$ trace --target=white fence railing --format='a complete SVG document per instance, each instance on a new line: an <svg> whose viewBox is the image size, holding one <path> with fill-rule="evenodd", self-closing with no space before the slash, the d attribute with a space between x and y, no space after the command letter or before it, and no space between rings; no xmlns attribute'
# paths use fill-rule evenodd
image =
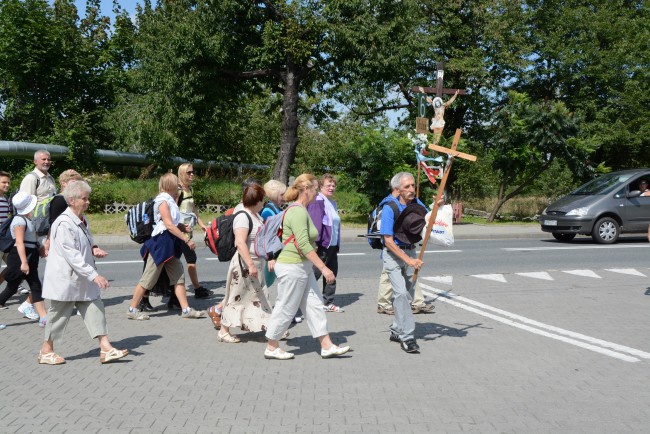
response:
<svg viewBox="0 0 650 434"><path fill-rule="evenodd" d="M115 214L126 213L128 209L135 205L131 204L119 203L115 202L110 204L105 204L104 209L104 214ZM199 212L206 212L215 214L219 214L224 212L231 207L230 205L212 204L205 204L201 205L198 205ZM347 211L339 209L339 214L343 215L347 213ZM283 204L281 207L282 209L286 208L287 204Z"/></svg>

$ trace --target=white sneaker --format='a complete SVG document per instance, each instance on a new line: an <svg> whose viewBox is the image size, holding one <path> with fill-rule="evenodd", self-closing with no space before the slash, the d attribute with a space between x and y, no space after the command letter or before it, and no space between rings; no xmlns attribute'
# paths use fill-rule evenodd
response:
<svg viewBox="0 0 650 434"><path fill-rule="evenodd" d="M336 345L332 345L329 349L321 349L321 357L324 358L330 358L339 356L344 354L348 352L350 348L349 346L345 346L341 347Z"/></svg>
<svg viewBox="0 0 650 434"><path fill-rule="evenodd" d="M18 309L19 312L25 317L31 320L38 320L40 316L36 312L32 304L27 303L23 308L24 302Z"/></svg>
<svg viewBox="0 0 650 434"><path fill-rule="evenodd" d="M29 293L29 289L26 288L21 285L18 288L19 293L22 295L30 294Z"/></svg>
<svg viewBox="0 0 650 434"><path fill-rule="evenodd" d="M25 301L17 308L17 309L20 313L24 315L24 312L27 307L32 305L29 302Z"/></svg>
<svg viewBox="0 0 650 434"><path fill-rule="evenodd" d="M264 355L265 359L286 360L292 359L294 358L294 354L289 352L285 352L278 347L275 350L271 351L267 348L265 348Z"/></svg>

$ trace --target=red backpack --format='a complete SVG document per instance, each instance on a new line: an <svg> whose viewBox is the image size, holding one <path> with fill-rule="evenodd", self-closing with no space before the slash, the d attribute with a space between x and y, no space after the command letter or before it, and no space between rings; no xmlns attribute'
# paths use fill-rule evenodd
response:
<svg viewBox="0 0 650 434"><path fill-rule="evenodd" d="M246 211L243 210L236 213L228 213L228 211L211 222L209 222L204 241L206 245L218 258L219 262L225 262L230 261L236 252L235 239L233 229L234 218L241 213L245 213L249 220L249 236L252 229L252 220Z"/></svg>

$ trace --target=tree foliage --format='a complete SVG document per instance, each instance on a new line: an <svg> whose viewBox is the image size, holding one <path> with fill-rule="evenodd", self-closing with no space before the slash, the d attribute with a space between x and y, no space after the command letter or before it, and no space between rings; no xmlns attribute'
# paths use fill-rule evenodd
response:
<svg viewBox="0 0 650 434"><path fill-rule="evenodd" d="M498 175L498 195L497 202L488 219L492 222L503 203L521 193L546 171L556 159L562 159L574 170L579 171L584 169L583 161L593 149L589 141L579 137L578 119L568 111L564 103L552 101L539 103L533 103L527 95L510 92L508 101L495 116L492 139L488 150L493 170Z"/></svg>
<svg viewBox="0 0 650 434"><path fill-rule="evenodd" d="M274 165L272 177L283 180L300 171L341 170L351 188L365 189L376 200L375 186L382 185L401 164L413 167L412 151L404 137L412 128L415 112L413 85L433 86L437 62L445 62L445 87L469 89L446 112L445 140L462 127L464 149L479 156L481 168L458 161L449 183L451 192L481 194L502 190L501 198L530 189L535 183L523 183L546 164L565 175L567 168L575 168L575 182L592 167L623 168L650 164L648 109L650 105L650 19L647 2L639 0L449 0L309 0L298 2L283 0L176 0L144 1L133 20L116 4L113 24L101 13L99 0L90 0L81 18L71 0L0 0L0 138L69 145L71 167L92 166L97 147L150 153L154 162L166 167L170 156ZM399 108L404 119L395 131L388 130L389 115ZM369 164L381 164L380 155L390 155L391 164L371 170ZM479 174L487 181L480 189L476 185Z"/></svg>

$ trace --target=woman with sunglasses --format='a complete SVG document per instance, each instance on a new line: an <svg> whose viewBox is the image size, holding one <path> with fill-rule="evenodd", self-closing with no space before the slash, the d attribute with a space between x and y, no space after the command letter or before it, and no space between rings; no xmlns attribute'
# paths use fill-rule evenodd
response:
<svg viewBox="0 0 650 434"><path fill-rule="evenodd" d="M207 227L199 216L198 209L194 201L193 194L192 183L195 178L195 174L192 163L185 163L180 165L178 170L179 186L179 195L177 201L184 223L192 227L198 224L203 231L206 231ZM195 251L190 249L184 243L183 248L183 255L187 263L187 271L194 288L195 298L200 299L209 297L212 293L200 284L198 277L196 268L197 256ZM188 240L192 238L192 230L186 236Z"/></svg>

